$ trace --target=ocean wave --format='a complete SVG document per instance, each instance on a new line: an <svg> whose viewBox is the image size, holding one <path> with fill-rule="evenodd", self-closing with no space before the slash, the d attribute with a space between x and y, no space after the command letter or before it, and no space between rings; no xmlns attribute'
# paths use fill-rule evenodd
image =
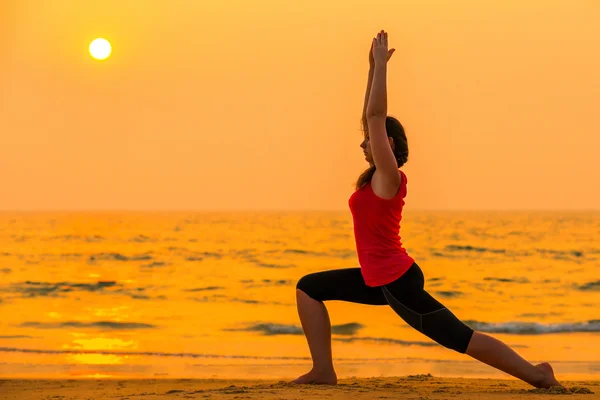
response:
<svg viewBox="0 0 600 400"><path fill-rule="evenodd" d="M138 235L129 239L130 242L142 243L151 242L157 242L157 240L145 235L141 234Z"/></svg>
<svg viewBox="0 0 600 400"><path fill-rule="evenodd" d="M116 261L143 261L152 260L152 256L145 254L134 256L125 256L119 253L98 253L100 254L90 255L89 257L89 261L105 260Z"/></svg>
<svg viewBox="0 0 600 400"><path fill-rule="evenodd" d="M278 264L266 263L254 261L257 266L264 268L284 269L285 268L293 268L297 266L293 264Z"/></svg>
<svg viewBox="0 0 600 400"><path fill-rule="evenodd" d="M530 256L536 253L545 256L549 256L555 259L563 259L567 260L575 258L577 259L584 257L585 253L581 250L565 250L543 249L533 249L533 252L527 251L510 251L506 249L499 248L497 249L485 247L480 247L469 245L450 245L445 246L444 251L448 253L457 252L491 253L496 254L501 254L517 256ZM436 250L432 250L432 255L440 257L448 257L452 258L453 256Z"/></svg>
<svg viewBox="0 0 600 400"><path fill-rule="evenodd" d="M184 247L172 246L170 246L166 248L168 249L166 250L171 251L179 251L190 252L190 250Z"/></svg>
<svg viewBox="0 0 600 400"><path fill-rule="evenodd" d="M599 281L589 282L584 284L577 287L579 290L586 291L600 291L600 279Z"/></svg>
<svg viewBox="0 0 600 400"><path fill-rule="evenodd" d="M141 267L146 268L162 267L168 265L167 263L163 262L155 262L157 261L147 264L141 265Z"/></svg>
<svg viewBox="0 0 600 400"><path fill-rule="evenodd" d="M300 326L282 324L266 323L262 323L243 328L227 329L225 330L230 331L261 332L266 335L303 335L303 330ZM348 324L334 325L331 328L331 333L339 335L353 335L360 329L364 328L364 325L357 323L346 323Z"/></svg>
<svg viewBox="0 0 600 400"><path fill-rule="evenodd" d="M22 285L14 284L11 291L15 292L19 292L28 297L47 296L57 293L65 293L77 291L97 292L109 288L123 287L115 281L99 281L95 283L56 282L56 283L33 281L25 281Z"/></svg>
<svg viewBox="0 0 600 400"><path fill-rule="evenodd" d="M4 291L11 293L18 293L24 298L49 297L61 297L66 294L78 292L85 292L101 294L118 294L128 296L135 299L148 299L152 297L142 293L151 287L136 287L126 288L123 284L116 281L98 281L93 283L59 282L26 281L22 283L14 283L8 286ZM156 299L164 299L164 296L157 296Z"/></svg>
<svg viewBox="0 0 600 400"><path fill-rule="evenodd" d="M357 333L360 329L364 328L364 325L358 323L352 322L354 323L349 323L338 325L336 325L332 326L331 330L332 334L345 335L353 335Z"/></svg>
<svg viewBox="0 0 600 400"><path fill-rule="evenodd" d="M551 312L549 313L523 313L519 315L519 317L532 318L545 318L549 316L559 316L564 315L564 313L556 312Z"/></svg>
<svg viewBox="0 0 600 400"><path fill-rule="evenodd" d="M490 277L486 277L485 276L484 281L492 281L506 283L530 283L529 279L523 278L506 278Z"/></svg>
<svg viewBox="0 0 600 400"><path fill-rule="evenodd" d="M522 335L535 335L561 333L600 332L600 320L591 320L586 322L564 323L546 324L531 322L516 322L494 323L489 323L477 321L465 321L465 323L474 329L482 332L493 333L519 334Z"/></svg>
<svg viewBox="0 0 600 400"><path fill-rule="evenodd" d="M221 259L223 255L219 253L211 252L193 252L194 255L206 258L207 257L215 258L217 259Z"/></svg>
<svg viewBox="0 0 600 400"><path fill-rule="evenodd" d="M67 234L68 235L54 236L43 239L45 241L53 241L57 240L70 241L84 241L90 243L99 243L107 239L99 235L90 235L86 236Z"/></svg>
<svg viewBox="0 0 600 400"><path fill-rule="evenodd" d="M397 345L408 346L412 346L435 347L440 345L435 342L413 341L408 341L396 339L389 338L371 337L353 337L351 338L333 338L333 340L344 342L354 342L361 341L381 343L385 343Z"/></svg>
<svg viewBox="0 0 600 400"><path fill-rule="evenodd" d="M222 294L216 294L212 296L196 297L191 297L187 299L202 303L215 302L234 302L247 304L260 305L266 305L289 306L293 306L296 304L290 303L283 303L275 301L264 301L252 299L246 299L231 297L226 296Z"/></svg>
<svg viewBox="0 0 600 400"><path fill-rule="evenodd" d="M432 251L431 254L434 257L438 257L455 259L459 257L460 256L454 255L444 254L444 253L437 251Z"/></svg>
<svg viewBox="0 0 600 400"><path fill-rule="evenodd" d="M446 252L447 251L460 251L475 252L482 253L486 252L493 253L503 254L507 252L505 249L493 249L482 247L476 247L468 245L463 246L457 245L449 245L445 247Z"/></svg>
<svg viewBox="0 0 600 400"><path fill-rule="evenodd" d="M126 356L143 356L166 357L176 357L224 359L246 359L269 360L308 360L310 357L262 356L240 355L230 355L199 353L179 353L157 352L141 352L123 351L109 350L57 349L35 349L4 347L0 347L0 352L24 353L33 354L51 354L55 355L74 354L96 354L103 355Z"/></svg>
<svg viewBox="0 0 600 400"><path fill-rule="evenodd" d="M178 255L184 255L181 253L188 253L185 258L186 261L191 261L193 262L198 261L202 261L207 258L216 259L222 259L224 256L224 254L215 252L209 252L207 251L203 252L191 251L185 248L175 247L169 247L168 250L172 251L179 250Z"/></svg>
<svg viewBox="0 0 600 400"><path fill-rule="evenodd" d="M269 323L262 324L258 324L243 328L226 329L224 330L231 331L260 332L266 335L302 335L303 333L302 328L294 325L277 324Z"/></svg>
<svg viewBox="0 0 600 400"><path fill-rule="evenodd" d="M287 249L283 250L283 253L301 255L306 255L316 257L321 257L342 258L344 259L354 257L356 256L356 252L354 250L344 249L333 249L328 252L320 252L308 250L301 249L297 249L291 248L293 249Z"/></svg>
<svg viewBox="0 0 600 400"><path fill-rule="evenodd" d="M145 323L127 322L103 321L91 322L69 321L54 323L48 323L29 321L27 322L23 322L18 326L22 327L44 329L78 328L94 328L116 330L122 330L143 329L156 328L157 326Z"/></svg>
<svg viewBox="0 0 600 400"><path fill-rule="evenodd" d="M66 349L46 349L32 348L0 347L0 353L17 353L47 355L91 354L96 355L147 357L182 358L203 359L257 360L259 361L268 360L279 361L283 360L290 361L308 361L312 358L308 356L272 356L250 355L240 355L236 354L230 355L209 353L142 351L108 350ZM360 363L372 361L388 362L392 361L415 362L442 363L447 363L448 360L442 359L415 357L336 357L336 362L358 362ZM415 342L405 342L426 346L437 346L437 343ZM129 363L120 365L130 371L137 366ZM451 363L471 363L474 361L464 360L455 360ZM107 365L97 364L93 367L103 369ZM205 367L207 364L191 364L195 366ZM367 340L372 340L379 341L379 338L364 338ZM120 366L118 365L110 365L111 370ZM514 347L527 347L525 346L511 346ZM275 365L280 366L281 362Z"/></svg>
<svg viewBox="0 0 600 400"><path fill-rule="evenodd" d="M188 292L209 291L225 289L224 287L216 286L209 286L207 287L202 287L196 288L188 289L184 290Z"/></svg>
<svg viewBox="0 0 600 400"><path fill-rule="evenodd" d="M452 298L458 297L464 294L460 291L436 291L435 293L441 296L441 297Z"/></svg>
<svg viewBox="0 0 600 400"><path fill-rule="evenodd" d="M31 338L35 338L33 336L25 335L0 335L0 339L23 339L27 338L27 339Z"/></svg>
<svg viewBox="0 0 600 400"><path fill-rule="evenodd" d="M583 251L577 250L562 250L542 249L536 249L536 251L540 254L549 254L553 256L555 257L553 258L560 257L566 257L570 256L578 258L583 257L584 253Z"/></svg>
<svg viewBox="0 0 600 400"><path fill-rule="evenodd" d="M147 351L143 351L99 350L73 349L44 349L28 348L6 347L0 347L0 352L9 353L41 354L48 355L90 354L98 355L121 356L171 357L178 358L209 359L235 359L258 360L277 360L300 361L306 361L310 360L310 356L272 356L250 355L231 355L208 353L197 353L187 352L175 353L157 351L153 352ZM381 357L363 358L351 357L347 358L341 357L336 357L336 361L351 361L355 362L376 361L410 361L446 362L442 360L408 357ZM126 365L129 371L134 366ZM94 367L103 367L101 364ZM431 344L437 346L436 342ZM429 342L425 345L429 346Z"/></svg>
<svg viewBox="0 0 600 400"><path fill-rule="evenodd" d="M278 280L264 279L260 281L248 280L243 280L239 282L247 284L246 288L268 287L273 286L288 286L293 284L293 280Z"/></svg>
<svg viewBox="0 0 600 400"><path fill-rule="evenodd" d="M307 255L321 255L324 253L315 252L306 250L298 249L286 249L285 248L284 253L298 254Z"/></svg>
<svg viewBox="0 0 600 400"><path fill-rule="evenodd" d="M15 242L24 242L28 239L34 237L32 236L28 236L24 235L20 236L15 235L11 235L11 238L13 238Z"/></svg>

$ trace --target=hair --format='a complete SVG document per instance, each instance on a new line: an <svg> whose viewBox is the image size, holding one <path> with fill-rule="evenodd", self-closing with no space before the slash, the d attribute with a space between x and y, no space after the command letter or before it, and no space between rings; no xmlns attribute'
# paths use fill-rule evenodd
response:
<svg viewBox="0 0 600 400"><path fill-rule="evenodd" d="M398 164L398 168L402 167L408 160L408 143L404 128L400 122L394 117L387 116L385 124L386 128L387 136L393 138L394 144L393 150ZM360 175L355 186L357 191L358 190L370 182L376 170L376 165L371 166ZM366 137L368 133L366 126L363 129L363 135Z"/></svg>

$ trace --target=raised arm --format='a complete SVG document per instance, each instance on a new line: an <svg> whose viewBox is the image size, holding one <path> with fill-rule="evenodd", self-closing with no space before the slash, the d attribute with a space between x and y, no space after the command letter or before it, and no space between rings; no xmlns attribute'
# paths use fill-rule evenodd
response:
<svg viewBox="0 0 600 400"><path fill-rule="evenodd" d="M373 76L373 80L366 113L370 143L373 160L386 192L390 189L397 189L400 184L400 176L396 159L386 132L387 104L387 62L389 57L387 32L381 31L373 41L373 53L375 64Z"/></svg>
<svg viewBox="0 0 600 400"><path fill-rule="evenodd" d="M369 69L366 89L363 106L362 119L361 118L363 132L368 133L367 112L367 108L369 100L374 72L375 66L375 62L373 54L373 40L371 46L369 50ZM389 61L395 50L396 49L391 48L388 52L387 60Z"/></svg>
<svg viewBox="0 0 600 400"><path fill-rule="evenodd" d="M364 101L362 116L362 128L364 133L368 133L367 114L367 108L371 90L374 71L373 47L373 43L371 43L371 47L369 51L369 68L367 84L365 96Z"/></svg>

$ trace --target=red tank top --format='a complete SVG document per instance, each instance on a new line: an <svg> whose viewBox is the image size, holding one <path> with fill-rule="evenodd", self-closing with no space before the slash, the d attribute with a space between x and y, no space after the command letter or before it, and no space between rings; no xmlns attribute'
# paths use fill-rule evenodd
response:
<svg viewBox="0 0 600 400"><path fill-rule="evenodd" d="M402 181L398 192L393 199L384 199L375 195L370 182L352 194L349 200L349 206L353 217L355 238L358 257L362 274L366 284L371 287L380 286L393 282L405 273L413 263L414 259L410 257L402 245L399 233L403 207L405 203L404 199L407 193L407 178L403 171L399 171L402 176Z"/></svg>

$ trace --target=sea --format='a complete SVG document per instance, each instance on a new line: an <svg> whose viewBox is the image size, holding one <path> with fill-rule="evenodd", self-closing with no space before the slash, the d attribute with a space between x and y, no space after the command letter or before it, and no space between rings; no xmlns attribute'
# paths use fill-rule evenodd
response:
<svg viewBox="0 0 600 400"><path fill-rule="evenodd" d="M193 378L292 379L308 371L312 364L295 305L295 285L303 275L323 270L358 267L350 212L272 212L0 212L0 378L118 378ZM559 379L600 379L600 212L511 212L405 211L401 232L403 244L425 273L425 288L469 326L497 337L531 362L551 361ZM374 377L428 374L450 377L508 377L503 373L441 346L407 325L390 307L327 302L331 320L334 361L338 377Z"/></svg>

